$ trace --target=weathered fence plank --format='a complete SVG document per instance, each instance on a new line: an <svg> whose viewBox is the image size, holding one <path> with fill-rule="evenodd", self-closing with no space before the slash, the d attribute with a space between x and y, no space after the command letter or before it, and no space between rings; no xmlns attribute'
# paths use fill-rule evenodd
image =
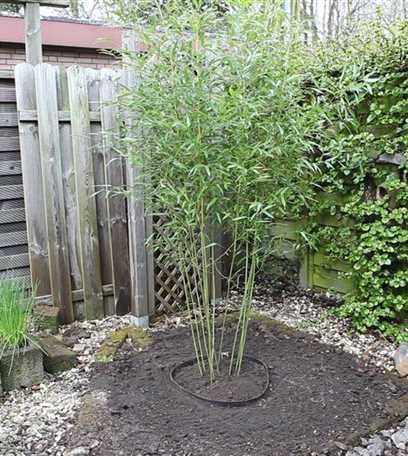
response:
<svg viewBox="0 0 408 456"><path fill-rule="evenodd" d="M105 171L102 128L100 123L93 123L90 127L93 166L94 174L96 211L98 222L98 229L101 269L101 274L102 284L112 283L113 279L111 248L111 240L109 222L109 216L106 195L106 188ZM88 96L90 113L100 112L100 87L101 83L99 71L88 69L86 71L88 86ZM112 297L104 298L104 309L105 315L111 315L115 313L114 300Z"/></svg>
<svg viewBox="0 0 408 456"><path fill-rule="evenodd" d="M104 317L102 286L96 206L94 194L95 186L93 169L91 135L86 70L75 65L67 70L71 114L72 136L72 142L74 161L78 210L78 220L80 239L81 265L84 294L85 315L87 319L92 319Z"/></svg>
<svg viewBox="0 0 408 456"><path fill-rule="evenodd" d="M22 167L24 182L24 194L27 222L27 235L29 248L30 268L32 281L36 286L36 290L39 295L50 294L50 281L48 259L48 249L46 237L45 216L43 201L43 195L40 150L37 125L33 123L25 123L19 122L19 131ZM17 106L19 110L36 110L36 103L34 76L34 68L29 64L18 64L15 69Z"/></svg>
<svg viewBox="0 0 408 456"><path fill-rule="evenodd" d="M71 281L69 267L67 233L64 204L64 192L62 174L61 153L59 132L56 73L56 68L47 64L36 65L35 72L35 79L36 87L40 149L43 187L44 191L44 202L46 213L47 236L50 272L51 290L54 300L54 305L60 308L65 323L70 323L74 320L71 291Z"/></svg>
<svg viewBox="0 0 408 456"><path fill-rule="evenodd" d="M108 214L110 223L111 256L112 260L114 299L115 297L115 309L118 314L123 314L129 312L130 292L129 255L126 202L123 191L125 181L122 157L115 151L120 133L118 118L117 97L117 82L113 79L118 75L110 70L102 70L101 77L100 99L101 103L101 115L103 134L103 147L104 165L107 187Z"/></svg>
<svg viewBox="0 0 408 456"><path fill-rule="evenodd" d="M24 193L23 185L19 184L17 185L0 186L0 199L3 200L11 199L22 198Z"/></svg>
<svg viewBox="0 0 408 456"><path fill-rule="evenodd" d="M74 163L72 148L71 123L61 123L61 117L59 117L60 142L62 153L61 159L62 175L62 180L64 188L64 196L65 212L67 228L68 254L69 259L72 290L82 289L82 278L80 260L80 251L78 233L78 213L77 208ZM66 70L60 65L57 70L57 84L58 110L69 110L69 99L68 84Z"/></svg>

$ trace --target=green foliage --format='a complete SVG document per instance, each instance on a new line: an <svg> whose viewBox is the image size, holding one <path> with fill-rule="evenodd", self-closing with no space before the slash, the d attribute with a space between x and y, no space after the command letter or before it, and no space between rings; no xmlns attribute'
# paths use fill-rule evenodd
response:
<svg viewBox="0 0 408 456"><path fill-rule="evenodd" d="M109 14L116 20L125 24L132 26L143 24L155 24L159 23L163 25L171 13L174 17L181 13L189 12L193 9L199 12L207 12L211 10L219 16L226 14L233 8L249 6L256 3L263 3L258 0L136 0L103 0Z"/></svg>
<svg viewBox="0 0 408 456"><path fill-rule="evenodd" d="M30 329L33 299L27 292L27 291L14 281L2 281L0 284L0 355L5 350L9 350L17 351L29 343L30 339Z"/></svg>
<svg viewBox="0 0 408 456"><path fill-rule="evenodd" d="M335 42L327 41L312 49L306 49L295 23L290 26L279 2L263 2L262 7L247 4L221 9L212 2L196 2L188 7L187 2L172 0L153 4L147 20L139 11L128 9L124 0L115 0L116 13L135 25L145 22L139 38L147 45L148 53L134 55L124 54L124 60L139 76L139 87L123 94L121 101L125 109L133 113L137 121L129 127L124 139L137 166L142 164L139 158L143 154L147 180L143 183L154 212L165 211L169 216L163 241L172 246L188 287L188 270L193 270L197 281L191 288L188 299L193 321L192 330L197 352L206 352L209 360L214 337L212 279L218 267L212 233L222 230L231 236L227 251L234 264L226 278L230 288L240 280L246 285L241 313L239 346L245 342L246 324L256 271L271 250L270 221L310 216L306 242L337 260L348 262L352 267L351 277L355 286L339 310L342 315L350 316L359 330L377 329L398 339L406 339L408 238L407 125L408 99L408 23L400 22L388 27L380 20L370 23L357 34ZM340 227L324 227L315 221L326 215L333 215L346 222ZM398 164L384 164L387 159L398 159ZM204 330L196 323L203 316Z"/></svg>
<svg viewBox="0 0 408 456"><path fill-rule="evenodd" d="M310 215L332 214L350 222L340 227L323 227L316 223L309 224L309 239L317 249L323 250L333 258L349 262L353 268L351 275L355 284L355 291L347 296L339 313L344 316L351 316L357 329L363 331L374 328L398 339L407 339L408 285L407 278L408 242L408 206L407 158L408 130L407 120L408 106L408 23L398 23L388 28L379 20L368 25L357 36L349 37L346 43L332 43L317 50L312 72L313 88L319 100L326 108L325 126L327 134L321 136L317 162L322 171L322 177L315 183L321 186L325 197L318 197ZM384 158L399 158L400 164L384 164Z"/></svg>
<svg viewBox="0 0 408 456"><path fill-rule="evenodd" d="M147 178L144 184L153 211L167 213L163 248L171 245L187 288L187 303L191 312L193 338L202 370L213 370L209 363L218 363L214 348L215 331L214 320L216 301L212 299L215 275L221 273L214 233L229 233L229 241L225 247L232 263L225 277L229 289L241 279L245 289L235 340L231 352L231 365L238 374L243 354L256 271L270 250L270 222L297 212L309 204L314 192L309 184L318 168L308 158L315 145L315 138L319 127L320 109L316 104L306 103L302 88L305 82L303 67L309 56L299 35L288 33L283 26L286 19L280 7L271 4L264 8L237 8L227 12L221 17L215 9L180 10L175 16L172 6L151 29L145 28L140 32L149 53L125 56L125 60L138 75L139 86L122 94L122 105L138 119L125 133L125 140L136 165L143 165ZM196 281L190 286L191 270ZM140 163L141 154L147 159Z"/></svg>

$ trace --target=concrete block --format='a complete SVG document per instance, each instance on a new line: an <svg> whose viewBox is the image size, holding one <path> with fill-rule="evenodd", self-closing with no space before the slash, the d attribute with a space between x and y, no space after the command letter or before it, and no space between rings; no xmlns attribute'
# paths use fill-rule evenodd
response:
<svg viewBox="0 0 408 456"><path fill-rule="evenodd" d="M0 360L0 374L3 390L8 391L23 387L28 387L41 382L44 376L43 361L43 353L39 348L31 344L25 347L16 350L14 354L11 350L4 352Z"/></svg>

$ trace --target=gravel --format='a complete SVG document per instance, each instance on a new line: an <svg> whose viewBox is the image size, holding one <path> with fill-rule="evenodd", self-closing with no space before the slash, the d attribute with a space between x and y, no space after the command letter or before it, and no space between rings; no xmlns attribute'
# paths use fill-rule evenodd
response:
<svg viewBox="0 0 408 456"><path fill-rule="evenodd" d="M110 331L130 323L130 317L112 317L100 321L76 322L60 329L59 336L76 339L78 343L74 347L78 353L78 367L55 376L47 375L45 379L40 385L24 390L17 390L5 395L3 401L0 398L0 456L27 456L64 455L65 448L62 443L64 434L72 427L78 410L81 404L81 397L88 391L89 377L94 359L94 354L97 348Z"/></svg>
<svg viewBox="0 0 408 456"><path fill-rule="evenodd" d="M117 328L131 323L131 316L112 317L99 321L78 322L61 328L59 334L78 354L79 363L76 368L56 376L47 376L43 383L29 389L9 393L0 400L0 456L41 456L52 455L68 456L97 454L98 441L94 443L93 448L79 447L68 452L63 445L64 435L73 427L82 396L89 391L89 379L96 349L109 332ZM309 291L299 290L290 283L276 279L265 278L258 284L254 299L254 308L264 314L288 325L312 334L322 342L337 346L384 370L394 371L392 356L396 348L394 344L375 334L364 335L356 334L352 329L349 321L334 317L330 312L330 307L336 302L332 296L317 294ZM399 456L408 455L408 417L394 428L385 430L362 440L359 446L351 449L339 447L339 454L347 456ZM179 315L161 321L154 326L153 331L169 328L186 323ZM232 298L232 306L238 302L240 296L236 293Z"/></svg>

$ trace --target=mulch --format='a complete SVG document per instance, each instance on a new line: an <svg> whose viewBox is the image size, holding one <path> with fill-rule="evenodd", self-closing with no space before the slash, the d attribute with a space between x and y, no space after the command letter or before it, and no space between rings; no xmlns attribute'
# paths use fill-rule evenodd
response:
<svg viewBox="0 0 408 456"><path fill-rule="evenodd" d="M208 456L280 456L322 454L339 454L359 437L384 428L408 413L408 386L407 382L364 365L360 360L334 347L319 343L311 336L270 320L255 320L249 326L247 354L259 358L268 366L271 380L269 389L263 398L245 407L222 407L198 400L179 390L168 378L171 367L194 356L190 341L189 328L179 328L154 333L152 345L141 353L126 345L112 363L97 365L91 380L91 393L84 399L77 423L71 432L67 444L71 448L82 446L92 447L91 454L103 456L135 455ZM181 379L184 386L203 392L205 385L192 370ZM239 396L239 388L234 381L234 389L229 392L225 384L225 397ZM247 378L242 382L245 396L251 382ZM227 344L231 342L233 334L232 328L227 334ZM223 386L222 379L218 384L218 398ZM262 374L261 370L256 370L250 375Z"/></svg>

